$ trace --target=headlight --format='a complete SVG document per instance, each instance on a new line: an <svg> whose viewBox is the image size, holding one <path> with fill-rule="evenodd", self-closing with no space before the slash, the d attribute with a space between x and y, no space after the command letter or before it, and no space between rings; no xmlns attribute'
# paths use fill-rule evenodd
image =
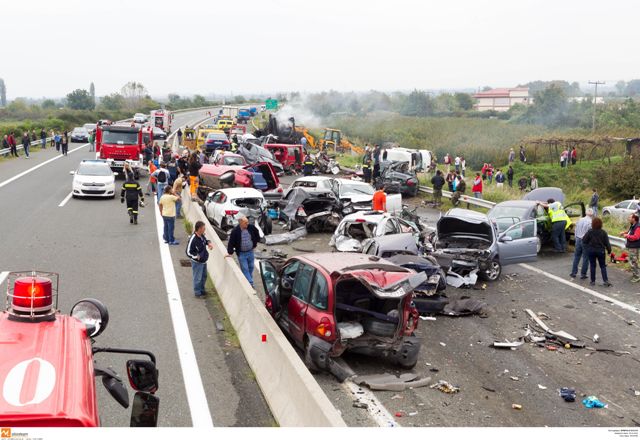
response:
<svg viewBox="0 0 640 440"><path fill-rule="evenodd" d="M81 300L74 305L71 310L70 315L83 323L87 329L87 335L92 338L102 333L107 326L109 321L109 316L107 308L99 300L89 298Z"/></svg>

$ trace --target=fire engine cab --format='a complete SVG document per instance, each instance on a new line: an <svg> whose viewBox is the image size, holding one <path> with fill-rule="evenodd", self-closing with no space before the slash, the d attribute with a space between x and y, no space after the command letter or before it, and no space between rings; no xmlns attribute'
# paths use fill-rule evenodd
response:
<svg viewBox="0 0 640 440"><path fill-rule="evenodd" d="M113 171L121 173L125 163L129 163L133 170L136 178L139 178L139 170L142 165L142 154L144 150L143 135L143 129L135 124L130 125L106 125L98 126L96 132L96 154L97 158L106 160L109 164Z"/></svg>
<svg viewBox="0 0 640 440"><path fill-rule="evenodd" d="M158 388L158 372L154 355L148 351L94 347L94 339L106 329L109 317L107 309L99 300L83 299L73 306L69 315L61 314L57 307L59 277L56 273L33 272L11 272L7 279L6 310L0 313L0 417L0 426L19 427L94 427L100 425L95 380L99 376L111 396L126 409L129 405L129 396L126 385L113 369L94 365L94 354L102 352L139 355L147 358L127 360L126 366L129 382L135 393L130 426L156 426L159 400L154 394Z"/></svg>
<svg viewBox="0 0 640 440"><path fill-rule="evenodd" d="M164 131L165 133L169 133L171 130L171 124L173 120L173 114L168 110L160 109L162 110L154 110L150 112L150 122L153 126L158 127Z"/></svg>

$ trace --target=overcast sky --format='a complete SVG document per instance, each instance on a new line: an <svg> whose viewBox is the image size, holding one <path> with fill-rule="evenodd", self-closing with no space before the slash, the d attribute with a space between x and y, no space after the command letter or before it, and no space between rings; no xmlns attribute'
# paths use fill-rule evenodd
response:
<svg viewBox="0 0 640 440"><path fill-rule="evenodd" d="M277 91L440 89L511 86L534 80L564 79L583 82L596 79L612 82L640 77L640 58L638 54L640 1L548 0L443 0L439 1L377 0L207 0L102 1L60 0L21 0L2 2L0 77L5 79L9 98L22 97L62 96L76 88L88 88L92 80L99 96L117 91L129 80L142 82L153 97L175 92L180 94L241 93L269 93Z"/></svg>

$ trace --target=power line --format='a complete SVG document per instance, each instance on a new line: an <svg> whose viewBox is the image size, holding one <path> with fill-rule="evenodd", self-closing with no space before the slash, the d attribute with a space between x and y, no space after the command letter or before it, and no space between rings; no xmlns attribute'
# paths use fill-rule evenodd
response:
<svg viewBox="0 0 640 440"><path fill-rule="evenodd" d="M590 81L587 83L592 84L595 86L593 105L592 127L592 131L595 132L596 126L596 119L597 95L598 85L603 85L607 83L603 81L599 81L595 80L597 81Z"/></svg>

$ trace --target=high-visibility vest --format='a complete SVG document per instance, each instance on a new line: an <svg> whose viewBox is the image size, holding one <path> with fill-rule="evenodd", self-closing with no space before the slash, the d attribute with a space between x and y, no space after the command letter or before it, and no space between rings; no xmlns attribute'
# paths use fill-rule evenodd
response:
<svg viewBox="0 0 640 440"><path fill-rule="evenodd" d="M558 204L552 203L554 204L549 205L548 211L552 223L562 221L566 221L565 230L571 225L571 221L569 217L565 211L559 203Z"/></svg>

